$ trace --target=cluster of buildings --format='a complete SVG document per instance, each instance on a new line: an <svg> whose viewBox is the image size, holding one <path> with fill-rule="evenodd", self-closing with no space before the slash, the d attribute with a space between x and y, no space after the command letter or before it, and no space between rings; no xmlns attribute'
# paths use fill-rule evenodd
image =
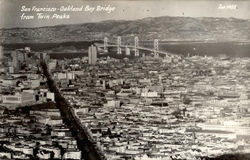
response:
<svg viewBox="0 0 250 160"><path fill-rule="evenodd" d="M163 58L144 54L135 58L113 58L105 55L108 51L98 58L97 47L93 45L88 49L88 57L60 60L52 59L45 53L34 53L28 48L11 53L4 65L4 71L0 76L0 90L1 94L0 103L1 118L0 137L0 157L12 159L28 159L32 158L49 159L82 159L82 153L77 147L77 143L70 131L64 124L59 111L54 104L55 97L54 93L50 92L46 84L47 80L41 72L40 63L41 59L47 62L48 69L59 91L69 103L75 116L85 129L91 141L95 143L97 149L109 160L116 159L152 160L169 159L198 159L202 157L214 157L222 154L233 153L247 153L250 149L250 111L249 107L250 101L250 70L250 58L238 58L204 57L198 56L186 57L167 55ZM126 48L126 55L130 55L130 50Z"/></svg>
<svg viewBox="0 0 250 160"><path fill-rule="evenodd" d="M0 89L1 94L0 99L1 105L5 106L9 109L13 109L13 110L17 107L27 105L46 102L50 101L54 101L54 94L49 91L46 85L46 80L45 76L41 73L41 68L39 67L41 58L44 59L48 58L45 53L35 53L37 54L31 52L29 46L24 49L20 49L11 52L9 56L5 57L6 61L7 60L3 67L4 72L0 75L0 83L1 91Z"/></svg>
<svg viewBox="0 0 250 160"><path fill-rule="evenodd" d="M33 159L37 158L42 159L81 159L81 151L77 148L77 144L76 140L72 136L70 131L63 123L60 113L59 109L56 108L54 103L50 102L50 103L33 106L29 110L24 113L18 113L6 115L1 115L1 120L0 135L1 143L0 158L15 159Z"/></svg>
<svg viewBox="0 0 250 160"><path fill-rule="evenodd" d="M25 48L14 51L4 56L7 61L3 61L3 71L0 75L0 154L0 159L78 159L82 159L82 152L77 148L77 143L70 130L63 122L61 114L55 103L55 94L48 89L46 77L41 73L40 61L43 60L49 62L49 56L45 53L35 53L30 50L30 48ZM63 75L59 75L60 78Z"/></svg>
<svg viewBox="0 0 250 160"><path fill-rule="evenodd" d="M249 152L250 148L250 122L249 118L250 110L248 109L249 101L249 90L248 71L250 59L242 58L223 59L216 57L204 57L196 56L183 58L167 56L164 58L159 58L148 56L141 57L136 59L117 59L103 56L97 59L95 64L89 62L90 57L86 58L78 58L61 61L57 60L57 67L53 68L51 72L61 92L74 109L75 114L88 130L89 135L96 143L99 149L103 152L107 159L193 159L201 157L214 157L222 154L231 153L242 153Z"/></svg>

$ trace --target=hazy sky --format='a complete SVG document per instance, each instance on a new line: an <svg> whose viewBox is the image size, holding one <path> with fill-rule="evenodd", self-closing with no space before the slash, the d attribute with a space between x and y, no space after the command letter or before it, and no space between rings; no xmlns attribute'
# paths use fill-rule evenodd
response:
<svg viewBox="0 0 250 160"><path fill-rule="evenodd" d="M0 0L0 28L7 27L32 27L53 25L64 24L70 24L90 22L95 22L105 20L113 20L111 19L120 20L118 19L131 20L138 19L146 17L169 16L177 16L200 17L232 17L246 19L250 19L250 1L232 0L228 1L210 0L188 0L184 1L178 0L158 0L136 1L131 0L129 1L115 0L117 1L108 1L64 0ZM38 20L36 16L37 12L22 12L21 9L23 5L27 8L35 6L38 8L45 7L52 7L59 8L63 6L73 5L73 7L79 7L83 6L84 10L87 5L96 8L99 4L100 6L109 5L116 8L113 12L109 13L105 12L97 12L96 10L92 13L88 11L76 12L62 12L58 11L54 12L44 12L51 16L56 13L57 14L61 14L66 13L71 17L68 19L47 19ZM24 13L27 15L35 15L34 19L30 20L21 20L20 16Z"/></svg>

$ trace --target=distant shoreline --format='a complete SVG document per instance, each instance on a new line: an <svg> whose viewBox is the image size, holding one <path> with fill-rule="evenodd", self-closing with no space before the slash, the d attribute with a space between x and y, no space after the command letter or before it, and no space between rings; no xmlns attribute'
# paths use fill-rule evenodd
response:
<svg viewBox="0 0 250 160"><path fill-rule="evenodd" d="M226 41L160 41L159 46L160 50L183 55L185 56L189 55L192 56L196 55L205 56L211 56L226 55L230 57L250 57L249 51L250 49L250 42ZM66 53L63 55L70 54L76 56L82 56L81 52L87 49L91 44L96 43L104 43L100 40L98 41L67 41L69 42L39 43L34 42L32 43L16 43L4 44L3 47L6 54L16 49L27 47L31 47L31 50L35 52L47 52L51 54L56 55L54 54L60 55L60 53ZM146 46L152 49L153 45L153 41L148 41L141 46ZM112 52L116 52L113 49Z"/></svg>

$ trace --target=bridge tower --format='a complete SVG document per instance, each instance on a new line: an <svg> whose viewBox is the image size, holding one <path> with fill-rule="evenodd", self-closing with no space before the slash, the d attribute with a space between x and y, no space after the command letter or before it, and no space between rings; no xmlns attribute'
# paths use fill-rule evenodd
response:
<svg viewBox="0 0 250 160"><path fill-rule="evenodd" d="M134 45L135 56L139 56L139 48L138 50L139 44L139 38L136 36L134 39L135 44Z"/></svg>
<svg viewBox="0 0 250 160"><path fill-rule="evenodd" d="M157 57L160 55L156 52L159 50L159 43L158 39L154 39L154 56Z"/></svg>
<svg viewBox="0 0 250 160"><path fill-rule="evenodd" d="M104 37L104 53L107 53L108 51L108 38L106 37Z"/></svg>
<svg viewBox="0 0 250 160"><path fill-rule="evenodd" d="M117 54L122 54L121 45L121 37L119 35L117 38Z"/></svg>

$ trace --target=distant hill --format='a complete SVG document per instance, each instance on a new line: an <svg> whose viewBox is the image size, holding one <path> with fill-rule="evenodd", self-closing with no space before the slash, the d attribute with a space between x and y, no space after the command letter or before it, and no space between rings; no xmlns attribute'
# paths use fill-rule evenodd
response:
<svg viewBox="0 0 250 160"><path fill-rule="evenodd" d="M139 37L142 40L152 40L156 38L168 41L202 41L206 40L211 41L250 41L250 20L246 20L231 18L214 18L204 17L200 18L182 17L171 17L165 16L163 17L146 18L132 21L117 21L113 20L94 23L90 23L66 25L62 25L34 28L22 28L0 29L0 37L3 43L42 42L54 42L77 41L102 40L104 36L110 37L123 36L123 40L132 40L135 35Z"/></svg>

